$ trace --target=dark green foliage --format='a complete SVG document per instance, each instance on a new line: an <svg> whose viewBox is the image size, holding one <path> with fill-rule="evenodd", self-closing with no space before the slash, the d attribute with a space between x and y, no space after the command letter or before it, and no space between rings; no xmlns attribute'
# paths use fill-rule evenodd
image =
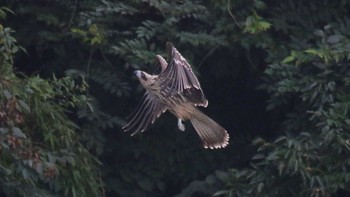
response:
<svg viewBox="0 0 350 197"><path fill-rule="evenodd" d="M78 128L66 115L69 109L86 106L86 100L83 94L87 87L84 83L77 83L72 79L67 77L60 79L45 80L36 76L30 77L16 76L12 68L14 54L20 49L12 35L12 29L0 25L0 91L0 151L1 155L0 166L1 180L0 178L1 190L8 196L27 196L31 194L35 196L55 196L54 194L61 196L97 196L102 194L101 185L99 178L98 162L79 142L79 138L75 132Z"/></svg>
<svg viewBox="0 0 350 197"><path fill-rule="evenodd" d="M350 98L348 94L350 90L348 82L349 71L349 28L344 25L348 23L349 19L343 15L349 5L344 2L341 6L324 0L327 4L317 6L311 2L302 4L287 0L288 10L282 4L270 8L271 15L265 17L273 19L270 27L276 31L275 36L268 39L270 43L282 43L288 41L283 50L275 51L274 45L262 45L269 55L267 60L273 60L265 71L264 79L265 83L260 87L267 90L270 95L267 109L273 111L280 123L277 130L281 132L277 138L266 140L258 137L253 144L258 147L256 155L252 157L251 167L240 170L235 169L230 174L227 184L228 189L217 193L229 196L333 196L340 190L348 191L350 178L348 170L349 166L350 147L348 141L350 136L348 122L350 112L348 108ZM286 33L290 34L281 41L277 35L282 35ZM308 14L312 14L308 18L302 17ZM285 29L279 29L282 23ZM275 11L283 9L283 13ZM288 26L289 23L299 25ZM284 53L289 50L290 55ZM336 21L330 19L336 17ZM279 13L278 17L274 13Z"/></svg>
<svg viewBox="0 0 350 197"><path fill-rule="evenodd" d="M54 1L44 6L36 7L22 2L20 10L14 5L15 0L8 4L16 12L17 16L12 16L9 20L16 24L23 20L27 21L27 26L36 27L40 33L40 38L20 25L16 26L20 42L24 44L31 57L35 54L39 54L38 61L29 66L31 73L40 70L40 75L50 77L52 71L61 76L66 69L69 76L83 75L89 82L88 96L90 100L90 108L78 109L76 119L81 129L80 140L90 151L100 157L104 164L102 176L106 184L106 190L110 195L136 196L153 195L156 191L159 195L175 193L194 179L205 175L209 171L230 166L232 159L222 164L216 164L216 159L224 158L223 154L209 153L201 149L201 144L193 132L189 135L179 135L176 129L176 123L165 128L160 127L157 132L150 130L147 136L138 136L131 138L121 132L120 127L124 122L121 117L125 118L139 100L140 91L132 93L136 88L130 74L131 68L145 68L149 66L150 70L156 70L150 66L154 61L155 53L165 55L164 45L166 41L171 41L183 49L189 61L193 61L195 55L201 55L197 62L203 64L203 53L213 53L212 47L217 48L228 44L224 42L225 36L219 34L219 30L213 30L205 25L207 23L214 27L216 23L208 18L212 17L206 7L200 3L184 2L163 2L153 1L147 2L135 1L115 2L111 1L91 2L80 2L76 5L63 1ZM165 117L157 124L162 125L166 122L173 122L173 118ZM193 53L194 46L204 48L203 52ZM126 106L127 100L133 100ZM187 167L191 164L195 169ZM23 31L29 35L23 36ZM42 58L45 53L47 58ZM46 17L41 13L47 13ZM145 165L149 161L149 166Z"/></svg>
<svg viewBox="0 0 350 197"><path fill-rule="evenodd" d="M0 8L0 16L16 33L9 28L2 27L0 44L1 76L0 104L4 107L12 107L5 119L1 121L1 183L3 194L18 196L31 192L38 196L60 195L73 196L211 196L335 196L343 192L349 192L349 137L350 119L348 106L350 101L349 40L349 3L345 0L333 1L327 0L295 1L291 0L273 1L218 0L178 1L142 0L122 1L105 0L97 1L39 0L34 4L29 1L5 1L6 8ZM163 44L168 41L172 42L194 67L209 100L208 115L217 120L230 132L231 140L228 149L212 151L203 150L190 125L186 127L189 132L181 133L177 131L175 118L165 114L144 134L131 137L120 130L125 118L141 98L142 91L132 74L133 69L141 69L155 74L159 69L152 66L156 54L166 55ZM28 75L37 74L41 76L25 77L13 71L13 66ZM47 169L54 169L60 173L48 179ZM37 156L44 165L37 169L33 167ZM31 152L25 159L18 154L21 149ZM28 52L14 53L24 50L17 45L13 35ZM97 157L103 164L98 167Z"/></svg>

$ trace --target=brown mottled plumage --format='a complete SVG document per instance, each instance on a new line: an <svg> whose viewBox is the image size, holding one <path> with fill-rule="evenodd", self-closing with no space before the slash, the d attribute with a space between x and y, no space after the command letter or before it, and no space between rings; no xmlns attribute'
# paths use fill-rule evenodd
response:
<svg viewBox="0 0 350 197"><path fill-rule="evenodd" d="M130 115L130 120L123 128L124 131L132 131L132 135L145 130L163 113L168 110L178 118L178 128L184 132L185 128L181 120L190 120L201 139L205 148L222 148L228 145L229 136L226 130L199 110L198 110L196 106L207 106L208 102L204 95L198 80L192 71L191 67L188 63L171 43L167 43L168 57L169 55L168 62L160 55L156 55L156 62L161 68L161 73L158 75L150 75L142 71L134 71L143 87L147 90L136 110Z"/></svg>

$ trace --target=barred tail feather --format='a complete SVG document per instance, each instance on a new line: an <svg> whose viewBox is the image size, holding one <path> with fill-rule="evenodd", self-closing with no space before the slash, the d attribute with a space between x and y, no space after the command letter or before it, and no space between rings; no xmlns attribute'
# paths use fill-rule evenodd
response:
<svg viewBox="0 0 350 197"><path fill-rule="evenodd" d="M201 139L203 143L204 148L208 148L212 149L217 148L223 148L227 146L229 142L229 136L226 130L217 123L211 119L203 113L197 109L196 109L193 114L190 120L196 131Z"/></svg>

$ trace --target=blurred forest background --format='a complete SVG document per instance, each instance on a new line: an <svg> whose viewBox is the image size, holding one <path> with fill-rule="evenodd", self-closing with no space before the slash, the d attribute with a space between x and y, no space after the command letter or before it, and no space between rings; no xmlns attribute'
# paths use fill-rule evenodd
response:
<svg viewBox="0 0 350 197"><path fill-rule="evenodd" d="M88 196L153 197L174 196L178 197L221 196L350 196L350 0L283 0L277 1L265 0L122 0L1 0L0 8L0 195L9 197L26 196ZM143 90L132 71L138 68L152 73L157 71L153 64L157 53L165 56L165 45L167 41L171 42L193 66L209 102L209 107L202 110L228 130L231 138L229 146L225 149L205 150L192 127L188 124L186 132L178 132L175 117L167 113L161 116L149 130L133 137L120 129L141 98Z"/></svg>

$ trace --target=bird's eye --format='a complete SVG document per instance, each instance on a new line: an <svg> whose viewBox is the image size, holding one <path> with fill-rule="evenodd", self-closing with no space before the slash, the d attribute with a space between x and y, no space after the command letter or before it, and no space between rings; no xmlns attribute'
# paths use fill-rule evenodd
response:
<svg viewBox="0 0 350 197"><path fill-rule="evenodd" d="M141 74L141 78L145 81L147 81L147 78L143 72Z"/></svg>

